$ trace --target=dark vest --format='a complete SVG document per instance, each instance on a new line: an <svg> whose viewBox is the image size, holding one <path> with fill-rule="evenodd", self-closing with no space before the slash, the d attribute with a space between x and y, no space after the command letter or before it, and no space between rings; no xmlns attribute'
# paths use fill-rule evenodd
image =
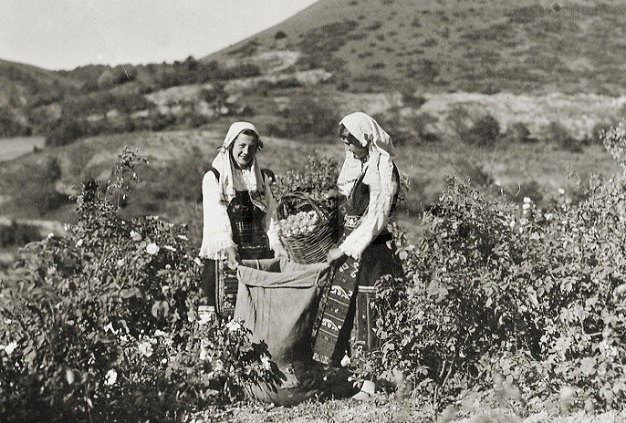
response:
<svg viewBox="0 0 626 423"><path fill-rule="evenodd" d="M236 191L235 196L227 206L227 212L231 225L233 236L233 241L238 247L238 251L241 259L261 259L274 257L270 250L267 236L263 226L263 222L266 213L252 203L249 191ZM220 175L218 170L211 168L210 170L219 182ZM266 172L262 170L263 179L266 177Z"/></svg>
<svg viewBox="0 0 626 423"><path fill-rule="evenodd" d="M370 188L367 184L363 183L364 173L362 173L355 183L355 185L351 193L348 197L344 197L342 203L341 210L344 217L343 234L343 238L352 232L358 223L359 219L364 215L369 205L370 197ZM386 242L391 239L391 235L385 228L372 243ZM395 211L398 195L397 191L392 202L391 212ZM393 171L393 177L399 182L399 171L394 164Z"/></svg>

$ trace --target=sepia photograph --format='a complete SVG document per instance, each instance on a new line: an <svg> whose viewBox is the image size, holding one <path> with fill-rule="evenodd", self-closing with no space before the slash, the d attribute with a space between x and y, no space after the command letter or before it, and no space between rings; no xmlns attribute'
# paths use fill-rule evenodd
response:
<svg viewBox="0 0 626 423"><path fill-rule="evenodd" d="M331 423L420 422L455 423L626 423L626 9L622 0L56 0L3 0L0 4L0 423L197 423L220 422Z"/></svg>

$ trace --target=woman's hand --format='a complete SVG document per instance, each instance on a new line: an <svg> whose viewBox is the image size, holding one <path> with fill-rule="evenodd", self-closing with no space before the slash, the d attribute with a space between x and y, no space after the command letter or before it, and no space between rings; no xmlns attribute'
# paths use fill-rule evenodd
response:
<svg viewBox="0 0 626 423"><path fill-rule="evenodd" d="M341 249L337 248L335 248L330 250L327 254L327 258L326 260L329 265L332 265L336 263L347 256L345 254Z"/></svg>
<svg viewBox="0 0 626 423"><path fill-rule="evenodd" d="M235 270L238 266L240 262L240 260L236 247L232 246L233 247L229 247L224 250L226 257L227 262L227 266L232 270Z"/></svg>

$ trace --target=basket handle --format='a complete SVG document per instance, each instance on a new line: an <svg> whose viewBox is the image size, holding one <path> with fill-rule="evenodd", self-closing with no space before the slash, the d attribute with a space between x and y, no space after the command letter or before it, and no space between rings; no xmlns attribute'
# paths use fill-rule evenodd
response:
<svg viewBox="0 0 626 423"><path fill-rule="evenodd" d="M302 192L285 193L281 198L277 208L281 213L283 219L286 215L286 211L285 209L287 206L285 202L286 199L290 199L303 200L308 203L321 219L329 220L329 214L324 212L318 205L316 201L307 194Z"/></svg>

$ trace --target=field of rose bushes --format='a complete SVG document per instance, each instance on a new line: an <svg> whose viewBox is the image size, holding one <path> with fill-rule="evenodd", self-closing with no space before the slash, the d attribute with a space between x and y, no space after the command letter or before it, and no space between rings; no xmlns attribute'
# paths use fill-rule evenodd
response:
<svg viewBox="0 0 626 423"><path fill-rule="evenodd" d="M421 237L409 245L401 227L393 227L405 273L404 278L379 280L376 304L381 349L365 354L357 344L350 366L358 378L377 379L379 391L369 406L389 411L400 421L466 418L481 411L475 405L490 398L514 422L551 408L553 416L575 413L621 412L626 395L626 245L626 180L622 174L607 178L591 178L578 202L565 202L557 196L541 209L528 200L521 206L451 178L437 201L427 206L419 223ZM86 180L76 200L77 216L64 237L52 236L26 246L10 275L2 281L0 296L0 422L58 421L257 421L254 412L276 421L297 421L295 414L315 410L311 421L378 421L380 414L368 415L366 405L349 403L355 413L343 420L335 402L283 410L246 402L246 385L259 381L273 381L275 368L264 345L251 343L247 332L239 322L203 319L198 315L200 262L187 236L187 227L149 216L124 221L119 207L130 195L141 157L125 148L108 185ZM603 135L606 150L626 170L626 128L618 125ZM330 180L337 168L321 161L318 177ZM500 420L484 415L480 421Z"/></svg>

